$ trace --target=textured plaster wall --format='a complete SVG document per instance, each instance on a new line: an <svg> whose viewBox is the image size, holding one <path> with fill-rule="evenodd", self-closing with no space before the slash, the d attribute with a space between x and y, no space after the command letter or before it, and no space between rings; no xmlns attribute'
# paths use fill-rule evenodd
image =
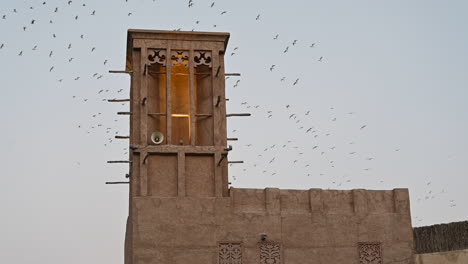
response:
<svg viewBox="0 0 468 264"><path fill-rule="evenodd" d="M467 264L468 262L468 250L461 250L459 251L440 252L436 253L422 254L415 255L415 264Z"/></svg>
<svg viewBox="0 0 468 264"><path fill-rule="evenodd" d="M171 264L214 264L218 263L218 242L242 242L242 263L261 263L259 250L260 234L267 234L269 241L280 242L282 247L281 256L283 264L300 264L359 263L358 242L381 242L383 263L413 263L413 237L409 207L408 191L404 189L397 189L390 191L353 190L347 191L312 189L308 190L250 189L230 189L230 197L190 198L135 197L131 199L131 211L128 224L126 244L126 264L148 264L152 263Z"/></svg>

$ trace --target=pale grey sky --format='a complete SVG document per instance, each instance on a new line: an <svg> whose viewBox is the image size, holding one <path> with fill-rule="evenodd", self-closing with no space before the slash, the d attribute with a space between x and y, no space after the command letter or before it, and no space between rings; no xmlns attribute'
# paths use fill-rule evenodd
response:
<svg viewBox="0 0 468 264"><path fill-rule="evenodd" d="M103 99L128 97L130 77L106 73L124 68L127 28L172 29L231 32L226 61L227 72L240 72L243 77L227 79L228 112L252 112L251 118L231 118L228 123L229 137L239 137L240 141L234 143L230 159L246 161L230 168L230 179L235 187L325 188L348 189L358 188L383 189L410 188L413 225L418 226L468 219L468 195L466 191L468 166L468 73L468 1L355 0L313 1L309 0L271 1L215 1L195 0L192 8L187 7L189 1L151 0L83 1L29 1L3 0L0 6L0 80L2 91L0 139L4 148L0 154L3 190L0 194L0 256L4 263L123 263L123 243L128 199L127 186L106 186L103 182L125 180L128 166L106 164L107 160L126 158L127 141L110 140L117 133L124 135L128 132L128 117L115 115L117 111L127 111L128 105L104 103Z"/></svg>

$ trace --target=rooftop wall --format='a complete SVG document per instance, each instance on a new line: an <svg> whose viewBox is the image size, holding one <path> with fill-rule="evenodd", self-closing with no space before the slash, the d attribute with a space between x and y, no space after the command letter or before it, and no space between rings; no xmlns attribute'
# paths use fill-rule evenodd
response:
<svg viewBox="0 0 468 264"><path fill-rule="evenodd" d="M219 249L221 244L234 243L242 250L242 261L237 263L325 264L386 263L412 264L414 260L412 231L407 188L387 191L353 190L324 190L320 189L300 190L282 190L273 188L261 189L243 189L231 188L229 197L155 197L147 196L133 197L127 232L126 249L126 264L181 264L185 263L202 264L217 264L222 253ZM273 262L261 262L262 250L265 244L261 239L261 234L267 234L266 242L278 247L276 251L278 259Z"/></svg>
<svg viewBox="0 0 468 264"><path fill-rule="evenodd" d="M367 214L398 213L410 216L408 190L406 189L397 189L384 191L359 189L351 190L325 190L321 189L299 190L282 190L274 188L260 189L244 189L230 188L230 195L233 201L234 210L240 212L295 214L325 213L330 214L336 213L341 214Z"/></svg>

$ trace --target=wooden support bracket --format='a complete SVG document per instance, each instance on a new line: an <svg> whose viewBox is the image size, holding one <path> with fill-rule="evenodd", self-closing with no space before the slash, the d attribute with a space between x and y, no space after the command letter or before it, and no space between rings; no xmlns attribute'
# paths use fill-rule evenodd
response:
<svg viewBox="0 0 468 264"><path fill-rule="evenodd" d="M131 137L129 136L120 136L116 135L115 138L118 139L128 139Z"/></svg>
<svg viewBox="0 0 468 264"><path fill-rule="evenodd" d="M107 182L104 184L112 184L110 185L115 184L128 184L131 182Z"/></svg>
<svg viewBox="0 0 468 264"><path fill-rule="evenodd" d="M238 138L227 138L227 141L238 141Z"/></svg>
<svg viewBox="0 0 468 264"><path fill-rule="evenodd" d="M132 112L117 112L118 115L132 115Z"/></svg>
<svg viewBox="0 0 468 264"><path fill-rule="evenodd" d="M239 164L244 163L244 161L228 161L228 164Z"/></svg>
<svg viewBox="0 0 468 264"><path fill-rule="evenodd" d="M226 158L226 155L221 155L221 157L219 161L218 162L218 166L220 166L222 161Z"/></svg>
<svg viewBox="0 0 468 264"><path fill-rule="evenodd" d="M132 161L128 160L118 160L114 161L107 161L107 163L132 163Z"/></svg>
<svg viewBox="0 0 468 264"><path fill-rule="evenodd" d="M143 160L143 164L146 164L146 160L147 160L149 156L149 152L148 154L147 152Z"/></svg>
<svg viewBox="0 0 468 264"><path fill-rule="evenodd" d="M216 77L218 77L220 70L221 66L218 66L215 76Z"/></svg>
<svg viewBox="0 0 468 264"><path fill-rule="evenodd" d="M225 76L241 76L241 74L239 73L225 73Z"/></svg>

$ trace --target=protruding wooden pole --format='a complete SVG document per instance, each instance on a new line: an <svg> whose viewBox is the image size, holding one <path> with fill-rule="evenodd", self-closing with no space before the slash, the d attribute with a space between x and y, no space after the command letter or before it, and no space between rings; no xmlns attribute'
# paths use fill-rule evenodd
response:
<svg viewBox="0 0 468 264"><path fill-rule="evenodd" d="M106 101L111 102L130 102L130 99L109 99Z"/></svg>
<svg viewBox="0 0 468 264"><path fill-rule="evenodd" d="M251 113L233 113L229 114L226 114L226 117L241 116L251 116Z"/></svg>

